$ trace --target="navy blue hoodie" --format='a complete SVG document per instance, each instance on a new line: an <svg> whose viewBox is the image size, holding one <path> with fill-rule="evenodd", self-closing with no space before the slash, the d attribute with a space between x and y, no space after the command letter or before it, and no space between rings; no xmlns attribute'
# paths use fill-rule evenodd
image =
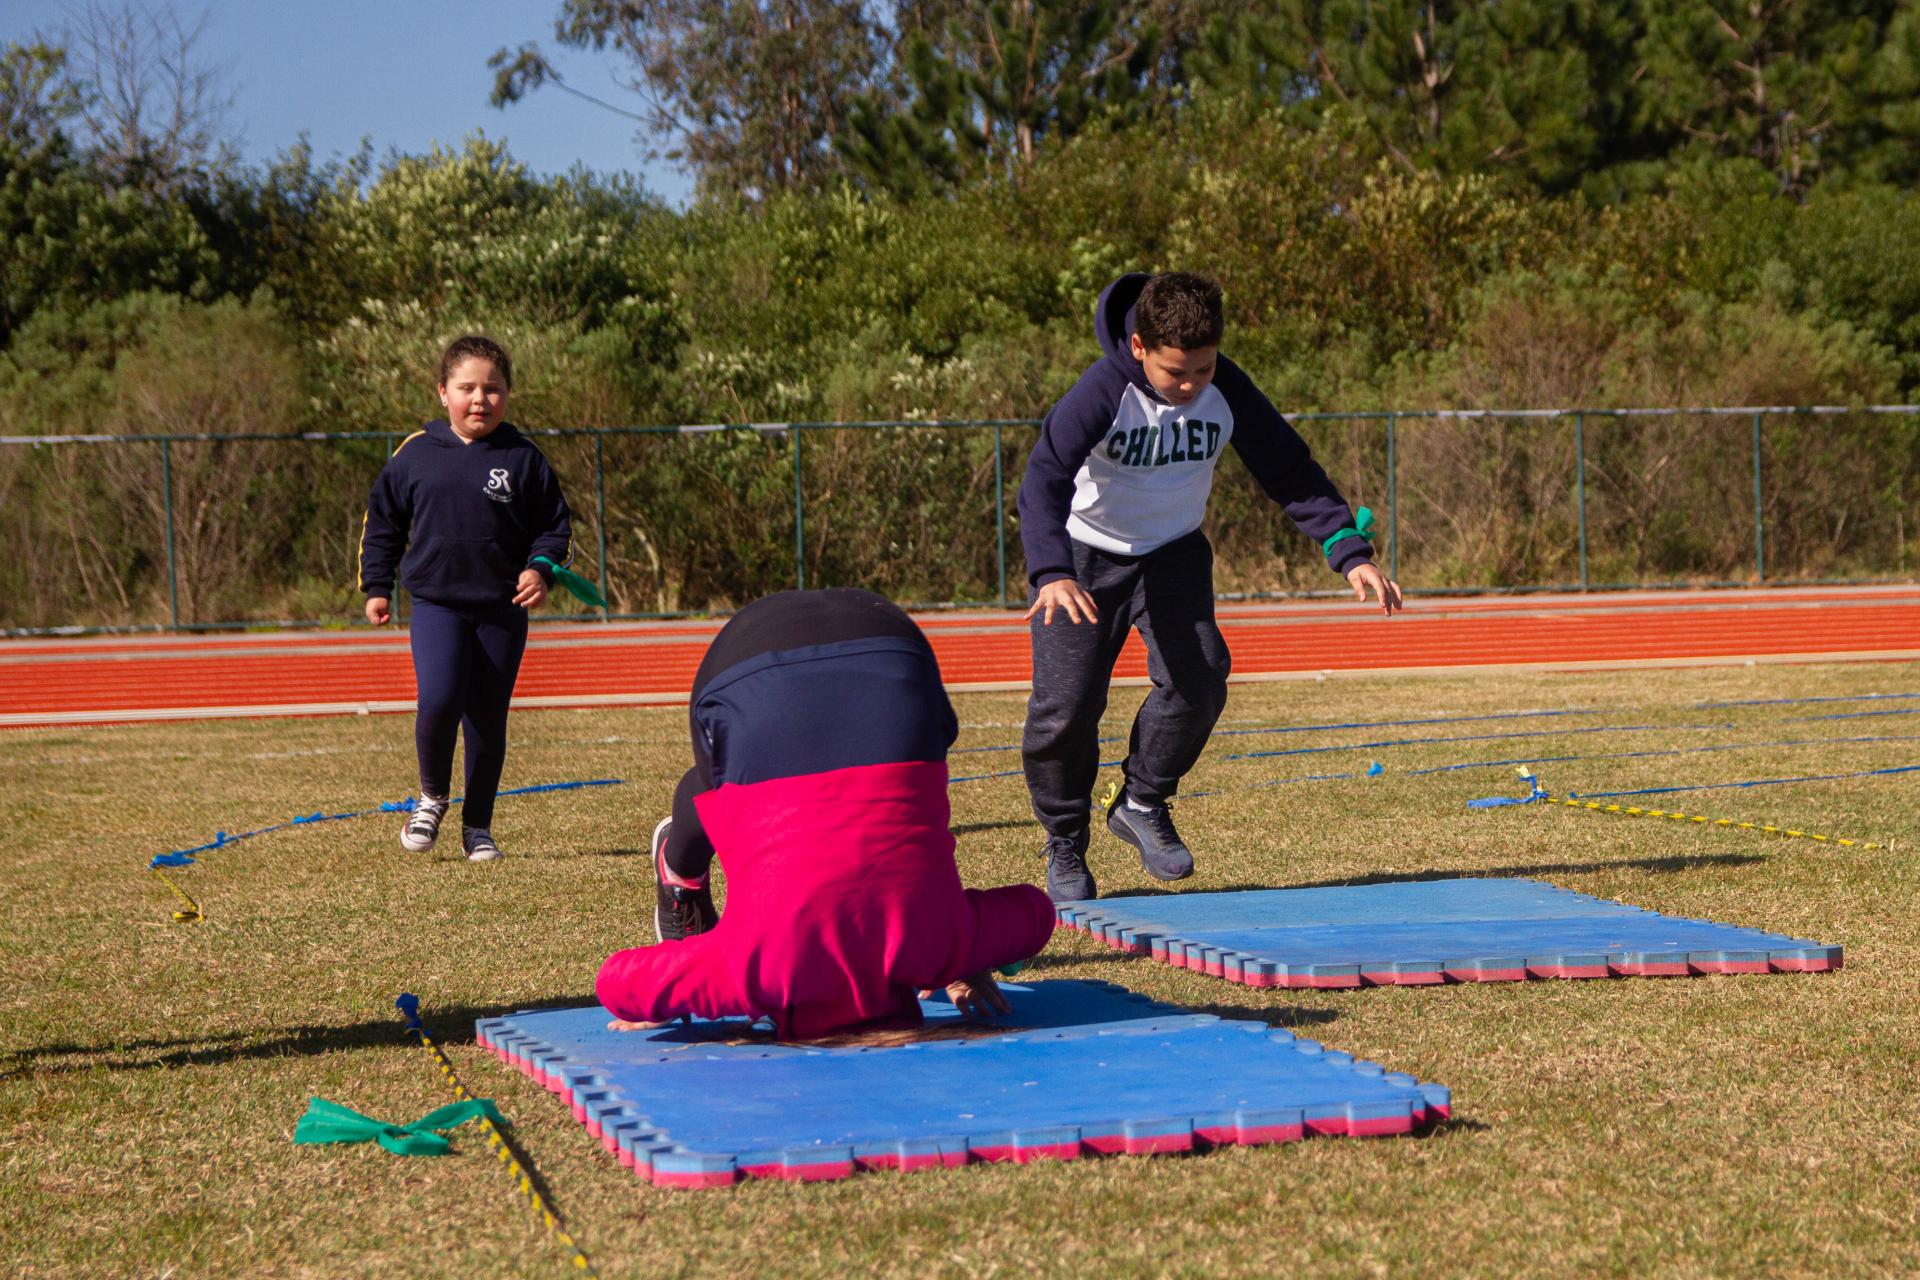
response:
<svg viewBox="0 0 1920 1280"><path fill-rule="evenodd" d="M507 422L479 440L464 442L444 419L435 419L400 444L376 478L369 497L360 550L360 585L367 596L391 596L397 567L400 582L415 597L452 607L482 607L511 603L520 573L531 566L551 585L553 574L543 565L530 564L535 555L566 565L570 554L570 516L560 487L540 449Z"/></svg>
<svg viewBox="0 0 1920 1280"><path fill-rule="evenodd" d="M1211 384L1189 404L1173 406L1153 391L1140 362L1132 357L1133 307L1149 276L1134 272L1115 281L1101 294L1096 311L1095 333L1105 353L1044 418L1017 500L1029 580L1036 587L1073 575L1072 541L1121 555L1142 555L1200 528L1220 450L1230 442L1260 486L1316 544L1354 522L1353 514L1308 447L1241 368L1221 354ZM1363 538L1347 537L1329 551L1330 566L1341 574L1373 556L1373 546Z"/></svg>

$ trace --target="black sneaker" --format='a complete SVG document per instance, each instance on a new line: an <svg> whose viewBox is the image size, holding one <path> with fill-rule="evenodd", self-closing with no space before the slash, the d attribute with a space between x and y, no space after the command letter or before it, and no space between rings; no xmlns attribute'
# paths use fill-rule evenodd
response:
<svg viewBox="0 0 1920 1280"><path fill-rule="evenodd" d="M710 931L719 921L708 884L693 888L669 884L663 859L666 840L672 820L669 816L656 825L652 840L652 858L656 884L655 922L657 939L662 943L679 941Z"/></svg>
<svg viewBox="0 0 1920 1280"><path fill-rule="evenodd" d="M1047 892L1052 901L1059 903L1094 899L1098 895L1095 881L1085 859L1090 839L1085 828L1069 836L1050 835L1042 851L1047 863Z"/></svg>
<svg viewBox="0 0 1920 1280"><path fill-rule="evenodd" d="M1189 877L1194 869L1193 857L1172 824L1170 805L1164 804L1144 810L1131 808L1123 790L1108 809L1107 826L1112 833L1138 849L1142 865L1149 874L1162 881L1173 881Z"/></svg>
<svg viewBox="0 0 1920 1280"><path fill-rule="evenodd" d="M440 826L449 806L449 799L429 797L423 791L400 835L401 846L411 851L420 852L431 848L435 843Z"/></svg>
<svg viewBox="0 0 1920 1280"><path fill-rule="evenodd" d="M463 849L467 860L477 862L497 860L503 856L503 852L494 840L487 828L463 826L462 835Z"/></svg>

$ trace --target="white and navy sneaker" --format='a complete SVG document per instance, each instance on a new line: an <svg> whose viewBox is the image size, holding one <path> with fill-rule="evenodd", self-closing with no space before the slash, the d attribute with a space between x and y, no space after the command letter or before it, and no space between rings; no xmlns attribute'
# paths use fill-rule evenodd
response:
<svg viewBox="0 0 1920 1280"><path fill-rule="evenodd" d="M467 861L479 862L495 860L503 857L503 852L495 842L488 829L468 826L462 826L462 843Z"/></svg>
<svg viewBox="0 0 1920 1280"><path fill-rule="evenodd" d="M440 826L450 804L447 797L436 798L426 795L423 791L401 833L400 842L405 849L418 852L430 849L436 841Z"/></svg>

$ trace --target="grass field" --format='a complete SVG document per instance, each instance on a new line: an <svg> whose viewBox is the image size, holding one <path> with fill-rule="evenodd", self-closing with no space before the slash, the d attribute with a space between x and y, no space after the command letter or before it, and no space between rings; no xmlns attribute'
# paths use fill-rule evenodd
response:
<svg viewBox="0 0 1920 1280"><path fill-rule="evenodd" d="M411 720L402 717L218 723L0 735L0 1222L0 1269L11 1275L569 1275L567 1263L470 1127L444 1159L399 1159L373 1147L294 1147L290 1136L310 1094L402 1122L450 1100L438 1072L402 1034L391 1000L413 990L472 1093L496 1099L569 1225L604 1274L1263 1274L1303 1267L1324 1275L1856 1275L1920 1271L1920 825L1912 804L1920 774L1656 796L1653 805L1891 843L1885 852L1539 806L1469 814L1465 799L1518 788L1505 766L1409 776L1411 769L1472 761L1811 742L1537 765L1549 789L1591 791L1858 771L1920 762L1920 699L1706 708L1701 701L1920 691L1913 666L1856 666L1239 685L1223 730L1580 707L1580 716L1215 738L1179 814L1201 864L1193 890L1461 874L1527 876L1670 913L1751 925L1846 946L1846 969L1825 975L1493 984L1330 992L1252 991L1057 935L1036 976L1111 979L1169 1002L1282 1025L1454 1090L1454 1121L1416 1139L1333 1139L1185 1157L1101 1159L694 1192L654 1191L619 1167L546 1093L471 1045L473 1019L539 1003L588 1001L601 957L649 938L645 839L685 761L683 710L542 711L518 715L506 785L618 776L626 786L502 800L495 828L510 857L486 867L399 849L395 816L301 827L221 849L178 877L205 907L204 924L174 925L165 888L142 870L150 855L303 813L368 808L412 789ZM1037 839L1018 777L953 787L962 875L978 886L1038 876ZM1019 695L962 697L962 748L1016 743ZM1101 833L1094 854L1105 893L1147 885L1127 849ZM1228 753L1489 734L1526 734L1231 761ZM1018 767L1012 750L955 757L956 775ZM1260 786L1275 779L1364 770L1377 759L1384 776ZM1127 690L1107 731L1121 734L1139 691Z"/></svg>

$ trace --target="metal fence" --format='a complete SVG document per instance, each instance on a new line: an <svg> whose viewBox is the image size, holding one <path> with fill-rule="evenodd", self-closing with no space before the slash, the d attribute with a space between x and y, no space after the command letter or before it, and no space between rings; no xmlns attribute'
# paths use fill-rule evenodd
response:
<svg viewBox="0 0 1920 1280"><path fill-rule="evenodd" d="M1412 591L1509 591L1894 578L1908 573L1905 531L1920 491L1919 405L1307 412L1292 419L1352 501L1376 508L1387 568ZM1025 461L1036 419L765 423L536 430L576 510L580 566L614 589L599 618L668 618L722 610L768 590L859 582L927 606L1014 606L1025 593L1008 474ZM347 533L356 534L367 485L402 433L0 436L0 621L8 632L324 625L357 617ZM1327 584L1317 555L1238 469L1223 468L1209 518L1223 594L1245 597L1299 594ZM1750 575L1731 527L1750 520Z"/></svg>

